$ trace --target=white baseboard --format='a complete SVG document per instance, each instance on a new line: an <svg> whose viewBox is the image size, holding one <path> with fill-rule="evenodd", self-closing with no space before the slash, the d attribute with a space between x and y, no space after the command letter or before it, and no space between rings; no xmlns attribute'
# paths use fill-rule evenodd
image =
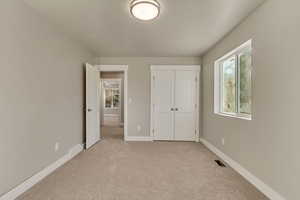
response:
<svg viewBox="0 0 300 200"><path fill-rule="evenodd" d="M83 145L79 144L70 149L69 152L62 157L58 160L45 168L41 171L31 177L7 193L0 197L0 200L13 200L28 190L47 176L53 172L58 168L63 165L68 161L70 160L79 153L83 150Z"/></svg>
<svg viewBox="0 0 300 200"><path fill-rule="evenodd" d="M69 154L70 158L69 156L69 160L70 160L81 152L82 152L84 148L83 145L84 144L79 144L77 145L76 145L70 149Z"/></svg>
<svg viewBox="0 0 300 200"><path fill-rule="evenodd" d="M252 174L238 163L222 152L210 143L204 139L200 139L201 143L203 144L210 150L223 160L230 166L235 170L242 176L252 184L259 190L269 198L272 200L286 200L286 199L258 178Z"/></svg>
<svg viewBox="0 0 300 200"><path fill-rule="evenodd" d="M147 142L151 141L152 143L153 139L154 138L147 136L127 136L125 139L125 141L149 141Z"/></svg>

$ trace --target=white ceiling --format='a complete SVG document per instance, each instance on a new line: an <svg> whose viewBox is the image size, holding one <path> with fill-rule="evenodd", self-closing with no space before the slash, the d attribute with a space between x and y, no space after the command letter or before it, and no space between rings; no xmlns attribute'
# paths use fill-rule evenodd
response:
<svg viewBox="0 0 300 200"><path fill-rule="evenodd" d="M42 14L61 27L66 33L70 34L92 50L99 56L199 56L207 50L223 37L265 0L159 0L162 7L160 18L150 22L142 22L135 19L131 16L128 8L129 0L23 0Z"/></svg>

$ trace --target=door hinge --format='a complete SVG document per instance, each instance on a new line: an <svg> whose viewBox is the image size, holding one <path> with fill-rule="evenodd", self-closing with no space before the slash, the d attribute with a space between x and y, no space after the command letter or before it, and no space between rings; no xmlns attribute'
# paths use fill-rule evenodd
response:
<svg viewBox="0 0 300 200"><path fill-rule="evenodd" d="M155 80L155 76L153 76L153 80Z"/></svg>
<svg viewBox="0 0 300 200"><path fill-rule="evenodd" d="M198 78L196 76L195 81L198 82Z"/></svg>

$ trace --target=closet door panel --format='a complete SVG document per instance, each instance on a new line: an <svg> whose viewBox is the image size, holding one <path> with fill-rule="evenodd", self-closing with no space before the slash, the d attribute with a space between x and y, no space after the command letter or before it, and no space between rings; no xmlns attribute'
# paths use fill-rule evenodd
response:
<svg viewBox="0 0 300 200"><path fill-rule="evenodd" d="M195 108L196 98L196 73L193 71L176 71L175 92L175 107L181 112L187 112L189 113L194 112Z"/></svg>
<svg viewBox="0 0 300 200"><path fill-rule="evenodd" d="M195 123L196 123L194 115L189 113L175 113L175 129L174 140L179 141L195 141L195 128L196 130Z"/></svg>
<svg viewBox="0 0 300 200"><path fill-rule="evenodd" d="M175 117L174 121L175 125L174 138L175 140L186 141L195 141L196 125L196 120L195 122L196 117L195 112L196 114L196 103L197 97L196 99L197 80L196 82L197 74L195 71L176 71L175 84L175 97L174 101L176 110L175 113Z"/></svg>
<svg viewBox="0 0 300 200"><path fill-rule="evenodd" d="M173 71L155 71L154 74L154 83L153 87L154 87L153 95L155 115L154 118L154 128L155 126L154 135L154 140L173 140L174 136L174 113L171 109L173 108L174 102L174 76L175 76Z"/></svg>

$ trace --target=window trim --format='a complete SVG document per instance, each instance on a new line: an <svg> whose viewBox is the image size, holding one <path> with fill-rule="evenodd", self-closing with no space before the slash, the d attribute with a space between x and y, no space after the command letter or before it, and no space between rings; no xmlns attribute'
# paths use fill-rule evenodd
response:
<svg viewBox="0 0 300 200"><path fill-rule="evenodd" d="M215 61L214 66L214 113L221 116L228 117L236 118L246 120L252 120L252 112L251 114L239 113L240 110L239 105L240 97L239 99L240 92L238 88L241 84L238 84L240 75L239 56L243 53L246 48L249 48L252 52L252 39L249 40L233 50L223 56ZM236 88L236 94L238 97L236 103L235 101L236 105L237 112L233 113L223 112L222 110L223 104L222 97L223 99L222 91L223 93L223 88L221 84L223 82L223 78L221 75L221 69L220 65L231 57L235 57L236 63L236 84L240 85ZM252 83L252 78L251 81Z"/></svg>

